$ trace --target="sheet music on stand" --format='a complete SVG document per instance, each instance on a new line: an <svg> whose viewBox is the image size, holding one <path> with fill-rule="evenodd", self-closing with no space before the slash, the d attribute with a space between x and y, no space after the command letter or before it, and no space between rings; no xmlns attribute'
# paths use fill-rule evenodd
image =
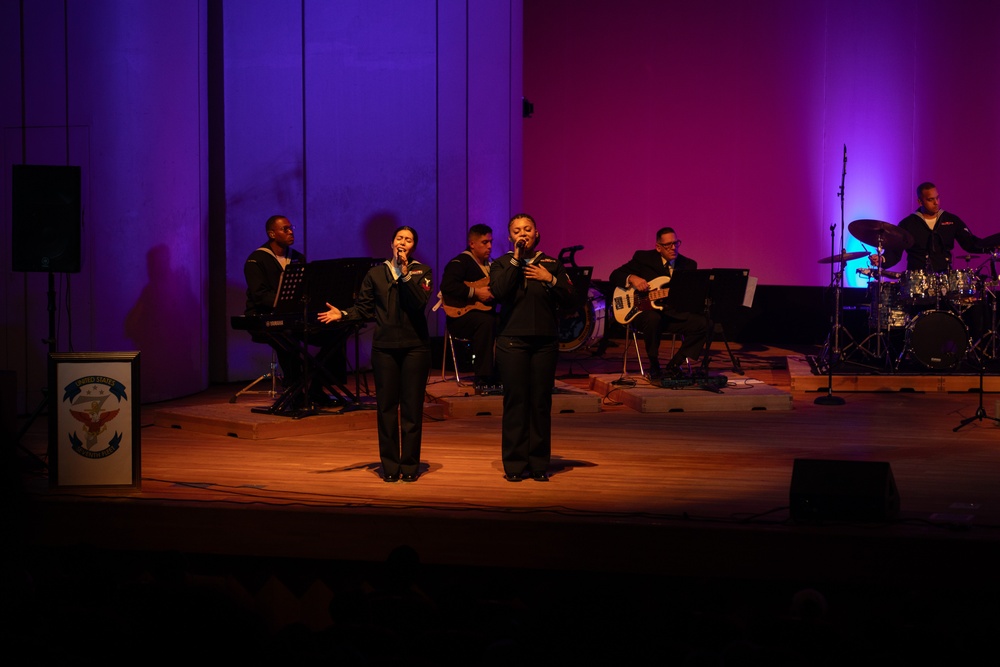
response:
<svg viewBox="0 0 1000 667"><path fill-rule="evenodd" d="M273 305L273 312L278 313L286 313L295 312L301 309L303 296L305 288L305 277L306 263L294 263L288 265L281 274Z"/></svg>

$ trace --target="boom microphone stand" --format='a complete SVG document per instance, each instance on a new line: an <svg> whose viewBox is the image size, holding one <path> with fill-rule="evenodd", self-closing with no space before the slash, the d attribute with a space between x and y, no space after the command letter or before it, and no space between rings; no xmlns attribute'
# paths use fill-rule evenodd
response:
<svg viewBox="0 0 1000 667"><path fill-rule="evenodd" d="M845 399L833 395L832 382L834 362L839 363L841 353L839 335L842 327L840 323L841 299L841 286L843 278L843 263L847 260L839 261L840 270L835 271L833 265L839 258L835 257L835 225L830 225L831 239L831 283L834 287L835 293L833 328L824 349L828 380L827 395L815 398L814 403L818 405L845 405ZM842 179L838 195L841 206L841 245L843 246L844 224L844 195L846 175L847 153L846 143L844 144L843 157ZM846 252L842 246L840 254L841 258L846 256Z"/></svg>

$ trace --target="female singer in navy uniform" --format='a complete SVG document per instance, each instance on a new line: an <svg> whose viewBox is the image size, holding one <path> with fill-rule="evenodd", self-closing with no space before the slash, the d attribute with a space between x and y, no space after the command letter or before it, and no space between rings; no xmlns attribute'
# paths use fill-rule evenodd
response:
<svg viewBox="0 0 1000 667"><path fill-rule="evenodd" d="M505 480L518 483L527 472L535 481L547 481L551 452L551 409L558 350L557 306L571 304L573 287L563 265L557 260L537 250L539 235L533 219L528 214L516 214L508 224L508 234L516 248L495 261L490 268L490 290L501 307L496 342L496 361L503 386L502 457Z"/></svg>
<svg viewBox="0 0 1000 667"><path fill-rule="evenodd" d="M403 226L394 231L391 244L392 258L373 268L366 274L354 306L343 312L327 302L329 310L319 314L319 320L327 324L338 320L375 319L371 357L376 391L378 417L378 436L383 478L384 482L416 481L419 471L424 397L431 359L426 308L431 290L432 276L430 266L411 259L419 237L412 227Z"/></svg>

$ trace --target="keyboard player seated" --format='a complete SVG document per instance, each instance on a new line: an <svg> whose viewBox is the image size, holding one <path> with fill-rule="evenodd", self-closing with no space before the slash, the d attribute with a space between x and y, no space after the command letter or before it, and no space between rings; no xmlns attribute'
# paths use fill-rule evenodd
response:
<svg viewBox="0 0 1000 667"><path fill-rule="evenodd" d="M339 404L341 399L334 388L346 384L346 332L342 330L311 330L305 334L308 344L320 347L319 353L313 356L303 349L303 331L277 328L273 330L251 330L252 339L256 342L268 344L274 349L284 378L283 383L286 388L301 387L306 398L294 407L306 407L305 402L317 407L327 407ZM294 241L294 228L287 217L273 214L265 223L267 241L249 255L243 268L247 286L247 300L244 314L250 318L272 314L281 275L290 264L305 264L305 255L291 248ZM321 367L309 369L306 365L318 361ZM327 393L327 388L333 392L334 398Z"/></svg>

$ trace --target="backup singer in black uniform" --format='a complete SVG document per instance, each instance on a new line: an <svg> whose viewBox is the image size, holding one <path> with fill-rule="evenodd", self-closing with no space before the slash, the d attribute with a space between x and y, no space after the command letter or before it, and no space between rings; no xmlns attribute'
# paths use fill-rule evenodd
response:
<svg viewBox="0 0 1000 667"><path fill-rule="evenodd" d="M249 255L244 266L244 274L247 285L245 315L250 316L268 314L272 312L281 275L288 265L305 263L305 256L290 247L294 242L294 228L286 216L273 215L264 222L268 240ZM286 385L291 386L301 381L304 372L302 355L297 351L302 339L294 335L282 332L273 332L267 335L252 333L253 341L270 345L275 351ZM319 356L326 360L324 369L332 382L343 384L346 380L346 335L340 332L325 332L310 336L309 342L322 348ZM309 390L309 400L316 405L324 406L334 402L324 391L321 382L313 382Z"/></svg>
<svg viewBox="0 0 1000 667"><path fill-rule="evenodd" d="M467 249L447 263L442 274L441 293L447 318L446 322L449 332L454 336L472 341L475 381L477 385L495 384L494 349L496 318L494 299L489 287L490 255L492 248L492 229L483 223L470 226L467 237Z"/></svg>
<svg viewBox="0 0 1000 667"><path fill-rule="evenodd" d="M508 223L508 233L516 248L493 262L490 272L490 288L500 307L499 325L496 343L496 359L503 385L502 456L505 480L518 483L527 472L537 481L547 481L551 452L551 409L558 350L557 307L572 303L573 286L562 264L557 260L537 250L539 235L533 219L527 214L517 214Z"/></svg>
<svg viewBox="0 0 1000 667"><path fill-rule="evenodd" d="M632 327L642 333L649 363L649 375L651 380L658 380L664 377L677 377L682 374L681 366L685 359L696 360L707 339L708 333L708 321L703 314L682 312L665 306L662 310L656 309L646 310L632 320ZM648 282L662 276L670 276L675 269L686 270L697 270L697 261L679 254L680 241L671 227L664 227L657 231L655 249L636 251L631 260L611 273L609 280L614 287L633 288L640 293L649 290ZM658 360L662 333L678 334L683 336L683 341L665 368L661 368Z"/></svg>
<svg viewBox="0 0 1000 667"><path fill-rule="evenodd" d="M424 395L431 361L426 310L432 283L432 275L430 266L411 259L417 243L417 233L412 227L402 226L392 234L392 258L373 268L366 274L354 306L343 312L327 302L329 310L319 314L319 321L330 322L339 320L374 319L376 327L374 331L371 356L375 383L378 414L378 438L383 477L384 482L416 481L419 473Z"/></svg>

